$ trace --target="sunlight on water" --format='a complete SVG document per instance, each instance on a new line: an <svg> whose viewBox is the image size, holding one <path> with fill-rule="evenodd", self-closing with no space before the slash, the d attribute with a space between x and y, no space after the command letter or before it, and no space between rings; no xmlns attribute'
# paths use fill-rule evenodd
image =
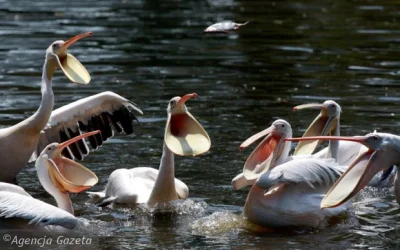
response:
<svg viewBox="0 0 400 250"><path fill-rule="evenodd" d="M82 163L99 176L99 183L93 190L99 190L105 186L110 173L116 169L143 166L159 168L168 102L174 96L195 92L200 96L187 106L211 136L212 146L208 153L198 157L175 157L175 175L190 187L190 199L151 209L144 206L129 208L114 206L99 208L85 195L72 196L75 212L80 221L78 229L74 233L85 235L97 235L101 244L93 249L137 249L141 248L188 249L352 249L356 248L385 249L399 249L400 237L400 212L392 187L382 190L367 188L354 198L350 210L331 225L320 230L273 233L245 221L241 214L248 191L232 191L230 184L234 174L242 171L247 154L238 152L238 147L247 137L278 118L290 120L294 135L301 136L314 117L314 113L293 113L292 108L298 104L335 100L342 106L341 123L344 135L360 135L375 130L398 134L400 110L399 105L399 14L394 0L375 2L366 0L354 1L244 1L238 0L178 1L174 0L156 1L141 0L123 1L90 0L86 1L21 1L1 0L0 62L0 128L13 125L30 116L38 109L41 98L40 80L45 50L54 40L65 39L82 32L92 31L94 35L71 47L71 53L81 60L93 78L90 84L81 87L71 83L58 71L54 79L55 106L59 107L72 101L104 91L112 91L136 103L144 112L135 126L135 135L115 137L87 156ZM38 183L33 162L18 177L19 184L36 198L55 204ZM222 20L251 23L229 34L204 35L203 30L209 25Z"/></svg>

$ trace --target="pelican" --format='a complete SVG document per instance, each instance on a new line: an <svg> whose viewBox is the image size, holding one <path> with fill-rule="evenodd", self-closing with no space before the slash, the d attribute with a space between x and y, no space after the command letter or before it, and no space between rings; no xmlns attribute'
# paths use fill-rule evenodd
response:
<svg viewBox="0 0 400 250"><path fill-rule="evenodd" d="M92 192L88 194L93 197L100 197L103 199L97 204L100 206L105 206L112 203L132 205L139 203L146 203L149 207L175 200L187 198L189 193L187 185L174 177L174 154L184 156L193 155L193 156L202 154L208 151L211 145L210 139L207 133L196 119L190 114L185 105L186 101L197 96L195 93L179 97L175 97L170 100L167 110L168 116L165 131L163 149L159 170L147 167L141 167L129 169L118 169L111 173L105 188L103 192Z"/></svg>
<svg viewBox="0 0 400 250"><path fill-rule="evenodd" d="M30 117L13 126L6 128L0 130L0 157L2 161L0 168L0 182L10 182L15 181L16 176L29 160L38 143L40 132L45 126L49 118L53 108L54 102L54 95L52 89L52 78L56 69L60 68L67 77L73 82L81 84L88 84L90 81L90 76L82 64L73 56L67 52L67 48L77 41L92 34L90 32L78 35L64 42L60 40L52 43L46 51L45 63L43 67L41 88L42 98L41 104L38 110Z"/></svg>
<svg viewBox="0 0 400 250"><path fill-rule="evenodd" d="M17 219L20 225L21 220L25 221L24 228L28 225L43 226L53 225L68 229L72 229L76 227L78 220L74 215L72 203L67 192L78 193L83 191L91 187L96 184L98 180L96 175L88 169L81 165L73 161L62 156L61 153L68 145L89 136L93 136L101 131L93 131L71 139L61 144L57 143L51 143L44 149L38 157L35 164L39 181L45 190L55 198L58 207L46 203L32 197L21 187L8 183L0 182L0 215L2 224L9 222L14 223Z"/></svg>
<svg viewBox="0 0 400 250"><path fill-rule="evenodd" d="M313 136L331 134L339 136L340 126L340 118L341 108L336 102L328 100L321 104L307 104L299 105L293 108L294 111L309 108L316 108L321 109L321 113L314 120L306 131L303 137L308 136ZM294 153L294 156L304 156L311 155L320 142L318 141L305 141L298 144ZM322 151L315 154L313 158L333 158L337 159L338 155L338 142L330 142L330 145ZM248 180L245 178L243 173L241 173L232 180L232 185L235 191L236 190L253 185L256 179ZM339 165L345 165L342 159L343 152L341 152L339 160L338 158ZM260 132L259 134L254 135L255 139L256 140L267 133ZM243 143L239 148L242 149L248 146L248 143ZM254 141L249 138L246 142ZM293 157L286 159L290 161ZM292 134L292 131L290 131L290 138Z"/></svg>
<svg viewBox="0 0 400 250"><path fill-rule="evenodd" d="M296 140L305 140L309 139L316 140L341 140L359 143L367 147L361 149L357 157L342 175L329 190L320 205L323 210L333 208L345 203L348 201L369 183L371 179L375 177L377 173L391 168L392 166L400 163L400 138L399 136L387 133L378 133L374 132L366 135L366 136L342 137L334 136L321 136L309 138L293 138ZM396 201L400 204L400 191L399 170L397 173L394 183L394 189Z"/></svg>
<svg viewBox="0 0 400 250"><path fill-rule="evenodd" d="M318 228L323 226L327 223L327 219L343 212L348 208L348 204L346 203L339 207L325 210L321 210L319 205L325 194L344 170L332 159L319 159L308 156L294 158L289 156L290 146L290 141L285 141L286 138L291 138L292 134L292 130L290 125L287 121L279 119L274 122L269 128L251 137L244 142L241 147L246 147L261 137L266 136L260 144L254 150L248 158L244 166L243 176L248 180L253 180L254 183L249 192L246 200L243 213L246 219L256 224L270 228L281 228L293 226Z"/></svg>
<svg viewBox="0 0 400 250"><path fill-rule="evenodd" d="M341 108L339 104L332 100L328 100L321 104L316 104L312 103L299 105L293 108L294 111L305 109L320 109L321 111L319 115L314 120L307 129L303 136L303 137L318 136L324 136L329 134L335 136L340 136L340 118ZM332 155L329 154L329 146L314 154L317 158L334 158L338 161L339 165L349 165L356 157L362 145L352 142L347 142L329 141L329 144L338 144L336 145L332 145ZM312 155L316 148L320 145L321 141L316 140L316 141L307 140L299 142L294 151L293 155Z"/></svg>
<svg viewBox="0 0 400 250"><path fill-rule="evenodd" d="M359 143L351 141L344 141L330 140L328 147L325 148L313 154L313 153L321 142L320 140L300 140L294 151L293 155L312 155L317 158L335 158L340 166L349 166L356 158L360 150L365 147ZM312 103L299 105L293 108L294 111L305 109L320 109L321 111L308 128L302 137L325 136L325 135L340 136L340 118L341 108L339 104L332 100L328 100L321 104L316 104ZM392 167L383 172L375 177L369 182L369 186L382 187L390 185L390 180L393 180L397 170Z"/></svg>
<svg viewBox="0 0 400 250"><path fill-rule="evenodd" d="M41 88L42 100L39 108L32 116L13 126L0 130L0 158L3 159L0 165L0 182L16 182L16 176L27 163L36 159L45 146L52 142L63 142L82 133L100 129L102 133L89 138L91 148L96 149L105 140L114 135L114 131L118 133L124 132L128 134L133 133L132 121L136 119L134 112L143 113L136 105L128 100L112 92L105 92L79 100L57 109L52 112L54 104L54 95L52 89L52 77L57 68L61 69L68 79L78 84L88 84L91 78L84 66L73 56L66 52L68 48L78 40L91 35L91 31L76 36L66 41L59 40L52 43L46 50L45 62L43 67ZM84 140L80 140L65 148L62 154L69 158L81 160L89 153L89 149Z"/></svg>

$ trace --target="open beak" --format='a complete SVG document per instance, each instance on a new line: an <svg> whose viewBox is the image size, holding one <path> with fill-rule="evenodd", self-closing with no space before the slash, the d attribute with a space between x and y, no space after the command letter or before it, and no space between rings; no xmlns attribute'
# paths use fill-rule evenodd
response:
<svg viewBox="0 0 400 250"><path fill-rule="evenodd" d="M323 114L324 105L320 104L302 104L304 105L299 105L293 108L294 111L304 109L321 109L321 113L318 115L307 129L303 136L303 137L318 136L322 136L327 135L331 133L336 130L339 122L338 117L329 117ZM293 155L311 155L321 142L319 140L313 141L310 140L306 141L300 141L296 147Z"/></svg>
<svg viewBox="0 0 400 250"><path fill-rule="evenodd" d="M275 165L276 161L283 152L283 138L280 134L273 133L274 127L272 126L250 137L246 141L241 144L240 149L246 148L251 144L262 137L267 136L261 142L254 150L247 159L244 166L243 170L243 174L246 179L250 181L258 178L262 174L268 171L271 167Z"/></svg>
<svg viewBox="0 0 400 250"><path fill-rule="evenodd" d="M339 206L349 200L368 184L369 181L379 172L393 165L390 161L391 157L386 154L386 155L381 151L375 151L372 149L367 149L362 152L360 152L358 156L354 161L334 184L327 193L321 203L321 208L329 208ZM288 138L284 140L291 141L316 140L340 140L356 142L360 143L366 146L365 142L367 137L365 136L346 137L334 136L315 136L317 137L303 138Z"/></svg>
<svg viewBox="0 0 400 250"><path fill-rule="evenodd" d="M64 43L61 48L59 53L55 57L56 62L58 66L63 72L72 82L80 84L87 84L90 82L91 78L88 72L84 66L72 55L67 52L67 48L73 44L81 39L92 35L92 32L88 32L86 33L80 34L71 38Z"/></svg>
<svg viewBox="0 0 400 250"><path fill-rule="evenodd" d="M187 111L186 112L169 114L166 126L164 139L167 147L175 154L179 155L184 156L192 155L193 156L201 154L206 152L210 149L211 141L207 133L198 121ZM185 105L186 101L192 98L198 97L196 93L188 94L184 96L178 101L177 105Z"/></svg>
<svg viewBox="0 0 400 250"><path fill-rule="evenodd" d="M73 138L59 145L53 157L47 160L50 179L52 180L53 184L63 192L68 191L74 193L78 193L83 191L95 185L98 181L97 176L91 171L82 165L61 155L62 150L71 144L86 137L94 135L100 133L100 130L96 130L98 131L89 132Z"/></svg>

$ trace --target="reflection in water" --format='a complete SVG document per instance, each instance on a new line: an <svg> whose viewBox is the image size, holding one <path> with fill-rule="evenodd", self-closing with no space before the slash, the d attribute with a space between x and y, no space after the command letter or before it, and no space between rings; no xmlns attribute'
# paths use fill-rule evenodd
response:
<svg viewBox="0 0 400 250"><path fill-rule="evenodd" d="M135 136L116 138L86 158L84 164L98 175L100 188L106 184L108 175L115 169L144 166L158 168L163 142L165 108L172 97L194 92L202 96L196 102L196 115L213 142L210 152L200 157L176 157L176 175L190 187L190 202L205 204L201 211L194 209L193 213L154 221L145 216L136 215L137 211L94 207L86 195L72 195L77 216L87 220L82 227L98 234L99 248L247 248L395 248L399 242L398 220L399 211L392 192L383 192L376 196L373 189L362 191L352 208L354 215L338 225L319 231L292 235L256 233L241 224L240 216L248 190L234 192L230 185L231 179L241 171L248 153L237 150L241 142L277 118L288 120L292 125L294 136L301 136L310 122L308 114L292 113L292 107L300 103L336 100L342 107L341 122L343 135L362 135L374 130L397 133L399 113L397 87L400 62L396 53L399 49L397 13L393 8L396 2L392 0L381 2L339 0L334 2L318 1L145 1L71 1L67 4L59 1L2 1L1 2L0 87L0 128L15 124L35 112L40 102L40 79L45 50L55 39L65 39L77 33L91 31L95 34L70 50L86 66L92 77L91 85L77 87L58 73L54 81L56 107L107 90L113 91L138 104L145 113ZM32 163L18 177L21 186L35 197L50 203L54 203L40 187ZM207 26L224 20L239 22L252 21L251 25L230 34L202 35ZM218 220L227 227L220 239L195 230L211 223L210 233L218 229Z"/></svg>

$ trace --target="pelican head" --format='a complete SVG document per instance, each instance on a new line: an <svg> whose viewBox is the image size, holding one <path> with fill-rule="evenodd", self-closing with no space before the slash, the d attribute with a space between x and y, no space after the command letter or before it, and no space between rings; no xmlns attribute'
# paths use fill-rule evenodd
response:
<svg viewBox="0 0 400 250"><path fill-rule="evenodd" d="M305 109L321 109L320 114L318 115L307 129L303 136L303 137L316 136L335 135L339 135L339 124L341 109L340 105L335 102L336 101L328 100L321 104L307 104L299 105L293 108L294 111ZM317 147L321 141L308 141L301 141L297 146L295 150L294 155L308 155L312 154Z"/></svg>
<svg viewBox="0 0 400 250"><path fill-rule="evenodd" d="M341 140L357 142L363 144L366 148L362 147L357 157L354 161L330 189L321 203L321 208L327 208L339 206L347 201L359 192L362 188L366 186L371 179L379 172L387 169L392 166L400 163L400 137L392 134L384 133L371 133L364 136L345 137L337 136L322 136L285 139L291 141L316 140ZM397 193L396 198L399 202L399 196Z"/></svg>
<svg viewBox="0 0 400 250"><path fill-rule="evenodd" d="M211 141L207 133L196 119L189 112L185 104L187 100L197 97L196 93L184 95L183 97L175 97L170 100L167 110L168 116L165 132L164 139L167 147L175 154L183 156L190 155L198 155L207 152L211 145Z"/></svg>
<svg viewBox="0 0 400 250"><path fill-rule="evenodd" d="M243 175L248 181L257 179L261 175L266 172L273 167L281 163L282 158L288 155L290 150L290 142L284 142L285 138L292 138L292 129L290 125L286 120L279 119L274 121L270 127L252 136L240 145L240 149L246 148L254 142L262 137L266 137L261 142L254 150L247 159L244 166L243 171Z"/></svg>
<svg viewBox="0 0 400 250"><path fill-rule="evenodd" d="M50 45L46 51L46 64L47 78L51 79L54 72L59 67L67 77L73 82L80 84L88 84L91 78L87 70L74 56L67 52L67 49L73 44L79 40L86 37L92 35L91 31L86 33L80 34L73 37L66 41L60 40L55 41Z"/></svg>
<svg viewBox="0 0 400 250"><path fill-rule="evenodd" d="M53 194L55 190L54 187L59 191L63 193L69 192L76 193L81 192L95 185L98 180L97 176L91 171L80 164L72 160L66 158L61 155L62 150L71 144L83 138L100 133L98 129L97 131L90 132L73 138L63 143L51 143L42 151L36 162L35 167L36 167L39 179L42 185L48 193Z"/></svg>

